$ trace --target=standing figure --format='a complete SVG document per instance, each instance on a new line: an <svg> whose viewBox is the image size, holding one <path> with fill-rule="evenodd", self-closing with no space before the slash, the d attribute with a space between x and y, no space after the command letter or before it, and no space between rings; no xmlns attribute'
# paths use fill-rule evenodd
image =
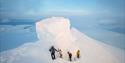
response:
<svg viewBox="0 0 125 63"><path fill-rule="evenodd" d="M77 50L76 54L78 59L80 58L80 50Z"/></svg>
<svg viewBox="0 0 125 63"><path fill-rule="evenodd" d="M59 49L58 48L59 56L61 59L63 55L62 56L62 51L63 50Z"/></svg>
<svg viewBox="0 0 125 63"><path fill-rule="evenodd" d="M56 59L55 56L55 51L57 51L54 47L53 45L49 50L51 54L52 60Z"/></svg>
<svg viewBox="0 0 125 63"><path fill-rule="evenodd" d="M68 52L69 60L72 61L72 53L68 51L67 54Z"/></svg>

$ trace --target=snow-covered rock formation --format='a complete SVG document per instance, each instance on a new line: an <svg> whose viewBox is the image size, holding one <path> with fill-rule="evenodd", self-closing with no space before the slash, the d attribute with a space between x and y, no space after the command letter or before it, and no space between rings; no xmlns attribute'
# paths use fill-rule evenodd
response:
<svg viewBox="0 0 125 63"><path fill-rule="evenodd" d="M125 63L125 51L121 49L117 48L114 47L103 43L93 39L89 37L83 33L74 28L70 27L70 23L69 19L62 17L51 17L53 18L48 18L43 20L36 23L36 32L38 36L39 41L32 43L27 43L17 48L11 50L5 51L0 53L0 63ZM63 50L63 55L64 55L63 59L57 58L56 60L52 61L50 55L49 51L47 50L53 45L57 48L59 48ZM66 52L70 50L75 57L75 53L77 49L80 49L81 53L81 57L80 59L75 61L69 62L67 56ZM74 57L72 59L74 60Z"/></svg>

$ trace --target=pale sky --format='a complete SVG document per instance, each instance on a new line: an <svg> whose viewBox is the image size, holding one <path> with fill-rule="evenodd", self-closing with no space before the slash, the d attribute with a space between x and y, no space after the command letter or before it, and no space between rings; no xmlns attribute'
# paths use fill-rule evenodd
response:
<svg viewBox="0 0 125 63"><path fill-rule="evenodd" d="M46 15L107 15L116 16L125 17L125 6L124 8L125 4L125 0L0 0L0 13L1 17L0 18L16 18L21 17L19 18L28 17L36 17Z"/></svg>

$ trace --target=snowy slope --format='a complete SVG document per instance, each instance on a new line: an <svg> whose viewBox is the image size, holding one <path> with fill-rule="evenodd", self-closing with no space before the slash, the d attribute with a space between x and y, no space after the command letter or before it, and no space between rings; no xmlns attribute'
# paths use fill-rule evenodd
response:
<svg viewBox="0 0 125 63"><path fill-rule="evenodd" d="M0 63L125 63L125 51L121 49L117 48L114 47L103 43L99 41L93 39L89 37L83 33L79 32L77 29L73 28L70 27L70 23L69 19L61 17L51 17L53 18L48 18L43 20L36 23L36 30L38 37L39 40L33 43L27 43L17 48L11 50L5 51L0 53ZM63 55L64 55L63 59L61 59L59 58L53 61L51 59L50 54L48 50L49 49L51 45L53 45L57 48L61 48L63 51ZM75 51L78 49L80 49L81 53L81 58L79 60L71 62L68 61L68 58L66 53L67 51L71 51L73 54L74 57L75 55Z"/></svg>
<svg viewBox="0 0 125 63"><path fill-rule="evenodd" d="M124 58L125 60L125 51L118 48L113 47L111 46L98 41L90 38L84 34L73 28L71 31L72 31L73 35L77 38L76 42L78 42L80 48L82 53L82 57L80 61L80 62L87 63L124 63L125 62Z"/></svg>

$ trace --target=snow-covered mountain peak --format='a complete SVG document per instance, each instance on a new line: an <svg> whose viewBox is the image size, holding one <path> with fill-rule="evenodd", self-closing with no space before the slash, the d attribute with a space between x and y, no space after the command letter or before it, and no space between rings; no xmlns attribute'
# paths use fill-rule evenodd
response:
<svg viewBox="0 0 125 63"><path fill-rule="evenodd" d="M70 23L69 19L68 19L61 17L52 17L50 18L44 19L36 23L36 31L38 32L39 31L44 31L52 34L53 35L57 35L58 33L62 33L62 32L66 33L70 31ZM37 32L37 36L38 35L41 35L39 34ZM38 38L39 38L39 37L38 36Z"/></svg>
<svg viewBox="0 0 125 63"><path fill-rule="evenodd" d="M70 29L70 23L69 19L62 17L53 17L45 19L44 19L36 23L36 30L38 37L41 41L42 42L46 42L44 43L51 44L46 47L53 45L61 49L68 50L72 48L73 48L73 49L77 47L73 46L74 40L75 40L72 36Z"/></svg>
<svg viewBox="0 0 125 63"><path fill-rule="evenodd" d="M0 63L125 63L124 57L125 59L125 51L123 50L104 43L96 40L89 37L83 33L74 28L71 28L70 30L70 24L69 19L61 17L54 17L50 18L44 19L36 23L36 31L39 40L35 42L29 43L25 43L25 44L14 49L3 52L0 53ZM62 49L63 58L59 58L58 53L57 51L56 53L56 60L52 60L51 57L51 53L49 52L50 46L51 46L54 45L56 49L58 48ZM69 51L71 52L73 56L72 59L73 61L71 62L67 59L69 59L68 56L67 51ZM79 48L80 52L80 59L76 59L76 52Z"/></svg>

